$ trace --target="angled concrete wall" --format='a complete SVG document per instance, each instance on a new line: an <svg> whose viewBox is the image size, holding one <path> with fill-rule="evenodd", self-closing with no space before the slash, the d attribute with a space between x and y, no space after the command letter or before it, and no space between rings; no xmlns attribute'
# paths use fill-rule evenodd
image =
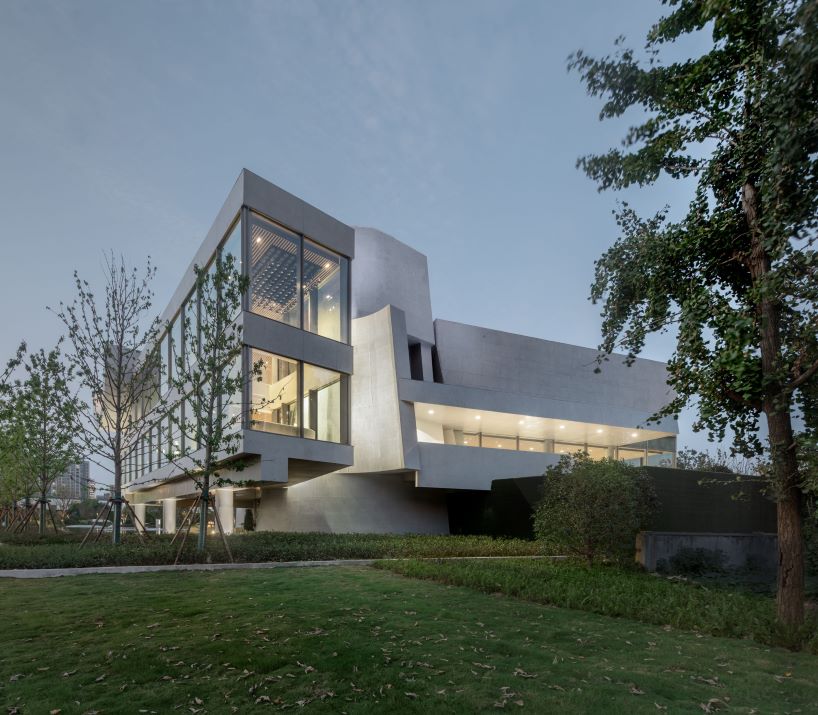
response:
<svg viewBox="0 0 818 715"><path fill-rule="evenodd" d="M418 489L403 475L363 475L331 474L284 489L265 490L257 511L257 530L310 532L311 531L345 533L448 533L448 514L444 491Z"/></svg>
<svg viewBox="0 0 818 715"><path fill-rule="evenodd" d="M435 320L437 354L444 383L560 402L592 405L601 413L596 422L614 424L603 417L607 407L613 413L624 410L647 417L668 403L673 396L666 382L666 367L664 363L639 358L631 367L624 365L622 356L614 356L602 365L601 373L595 374L597 350L446 321ZM669 419L656 425L655 430L678 432L675 420Z"/></svg>
<svg viewBox="0 0 818 715"><path fill-rule="evenodd" d="M434 335L427 261L426 256L381 231L370 228L355 228L355 259L351 274L352 291L351 302L353 319L372 314L391 304L404 312L407 336L431 345L434 341Z"/></svg>
<svg viewBox="0 0 818 715"><path fill-rule="evenodd" d="M354 446L354 465L345 471L353 473L402 470L413 465L407 463L406 454L417 443L413 408L399 399L397 383L398 377L408 377L409 372L404 313L390 305L375 313L352 321L351 335L354 352L353 371L350 381L350 427L351 441Z"/></svg>

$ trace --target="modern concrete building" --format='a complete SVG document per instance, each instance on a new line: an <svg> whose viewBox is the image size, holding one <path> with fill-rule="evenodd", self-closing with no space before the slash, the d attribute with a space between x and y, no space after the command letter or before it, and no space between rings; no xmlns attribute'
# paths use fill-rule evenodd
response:
<svg viewBox="0 0 818 715"><path fill-rule="evenodd" d="M433 318L426 256L373 228L351 228L245 169L239 177L162 317L168 329L160 344L164 363L172 368L174 351L191 349L182 337L183 316L196 310L194 265L207 266L218 252L233 254L251 283L240 313L245 346L241 370L262 361L262 378L248 382L240 399L242 418L239 454L247 466L239 476L244 486L217 490L218 511L229 531L242 521L244 508L254 510L258 530L448 533L447 494L454 490L489 490L494 479L540 475L563 454L581 450L596 458L613 457L637 464L673 465L677 427L674 418L648 424L648 418L669 400L664 363L638 359L631 368L612 358L595 374L597 351ZM196 445L179 444L163 420L150 430L126 471L126 492L132 503L163 503L165 529L175 528L177 508L193 500L194 487L166 458L168 450L195 451Z"/></svg>

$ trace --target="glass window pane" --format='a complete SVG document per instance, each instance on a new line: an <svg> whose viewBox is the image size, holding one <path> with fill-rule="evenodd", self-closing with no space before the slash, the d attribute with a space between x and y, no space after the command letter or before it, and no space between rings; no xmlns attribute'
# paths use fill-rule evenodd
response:
<svg viewBox="0 0 818 715"><path fill-rule="evenodd" d="M556 442L554 446L554 452L558 454L565 454L570 455L575 454L578 452L584 452L584 445L581 444L565 443Z"/></svg>
<svg viewBox="0 0 818 715"><path fill-rule="evenodd" d="M222 427L226 434L231 434L241 430L242 426L241 417L243 395L240 381L238 388L231 396L223 395L222 399L224 400L222 413L224 420ZM242 356L240 353L230 365L227 375L227 379L232 381L238 378L242 373Z"/></svg>
<svg viewBox="0 0 818 715"><path fill-rule="evenodd" d="M222 260L226 263L230 262L233 267L240 272L242 271L241 250L241 220L239 219L226 239L222 248Z"/></svg>
<svg viewBox="0 0 818 715"><path fill-rule="evenodd" d="M536 440L520 439L519 442L519 448L521 451L544 452L545 450L545 441Z"/></svg>
<svg viewBox="0 0 818 715"><path fill-rule="evenodd" d="M304 364L303 405L304 437L326 441L342 442L342 419L345 412L342 405L343 393L340 373L320 367Z"/></svg>
<svg viewBox="0 0 818 715"><path fill-rule="evenodd" d="M251 220L250 233L250 310L257 314L295 326L300 326L298 287L300 264L300 241L298 236L275 224L254 216Z"/></svg>
<svg viewBox="0 0 818 715"><path fill-rule="evenodd" d="M347 342L348 290L348 260L305 239L304 244L303 269L304 318L304 329L335 340Z"/></svg>
<svg viewBox="0 0 818 715"><path fill-rule="evenodd" d="M298 419L298 365L296 361L256 349L251 349L251 360L253 364L261 363L261 377L253 377L251 385L251 403L250 428L292 436L299 436Z"/></svg>
<svg viewBox="0 0 818 715"><path fill-rule="evenodd" d="M595 446L589 445L587 449L587 452L590 457L595 460L600 460L604 459L608 457L609 453L608 447Z"/></svg>
<svg viewBox="0 0 818 715"><path fill-rule="evenodd" d="M198 362L198 302L196 292L193 292L184 303L184 350L185 370L188 371Z"/></svg>
<svg viewBox="0 0 818 715"><path fill-rule="evenodd" d="M644 450L635 450L620 447L618 450L618 459L624 461L628 464L635 466L642 466L644 462L645 454Z"/></svg>
<svg viewBox="0 0 818 715"><path fill-rule="evenodd" d="M516 437L483 434L481 440L481 446L484 448L511 450L516 450Z"/></svg>
<svg viewBox="0 0 818 715"><path fill-rule="evenodd" d="M479 433L471 433L463 432L463 440L462 444L465 446L474 447L480 447L480 437Z"/></svg>
<svg viewBox="0 0 818 715"><path fill-rule="evenodd" d="M181 311L174 320L169 330L170 347L171 351L169 373L169 385L173 385L171 381L175 378L177 369L177 360L182 354L182 316Z"/></svg>

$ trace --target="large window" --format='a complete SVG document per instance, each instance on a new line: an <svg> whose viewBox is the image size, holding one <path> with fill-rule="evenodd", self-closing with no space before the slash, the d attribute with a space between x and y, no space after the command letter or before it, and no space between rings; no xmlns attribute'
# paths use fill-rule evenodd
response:
<svg viewBox="0 0 818 715"><path fill-rule="evenodd" d="M339 443L343 441L342 428L343 407L342 378L340 373L316 366L305 364L303 393L304 437Z"/></svg>
<svg viewBox="0 0 818 715"><path fill-rule="evenodd" d="M251 312L342 342L349 341L349 263L348 259L276 224L251 213L248 248L250 284L249 308ZM232 233L225 246L225 252L234 241Z"/></svg>
<svg viewBox="0 0 818 715"><path fill-rule="evenodd" d="M298 291L300 267L300 237L277 225L253 215L250 225L250 310L257 314L295 326L300 328L299 299Z"/></svg>
<svg viewBox="0 0 818 715"><path fill-rule="evenodd" d="M304 363L256 349L250 349L250 361L261 366L261 376L253 378L251 383L250 428L274 433L340 443L348 442L346 376L332 370Z"/></svg>
<svg viewBox="0 0 818 715"><path fill-rule="evenodd" d="M334 340L348 342L348 260L305 239L303 259L303 291L304 329Z"/></svg>
<svg viewBox="0 0 818 715"><path fill-rule="evenodd" d="M255 349L251 349L251 361L254 365L261 363L261 376L253 378L251 391L250 428L276 433L295 436L299 436L298 405L298 363L293 360Z"/></svg>

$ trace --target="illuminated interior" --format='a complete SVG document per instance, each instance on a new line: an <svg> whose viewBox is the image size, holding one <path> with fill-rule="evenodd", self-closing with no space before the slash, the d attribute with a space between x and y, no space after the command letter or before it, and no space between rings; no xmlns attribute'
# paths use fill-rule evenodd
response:
<svg viewBox="0 0 818 715"><path fill-rule="evenodd" d="M651 429L619 427L601 424L579 422L424 403L414 403L418 442L505 450L563 454L570 454L582 451L594 459L610 458L622 460L634 465L673 466L675 459L675 434Z"/></svg>

